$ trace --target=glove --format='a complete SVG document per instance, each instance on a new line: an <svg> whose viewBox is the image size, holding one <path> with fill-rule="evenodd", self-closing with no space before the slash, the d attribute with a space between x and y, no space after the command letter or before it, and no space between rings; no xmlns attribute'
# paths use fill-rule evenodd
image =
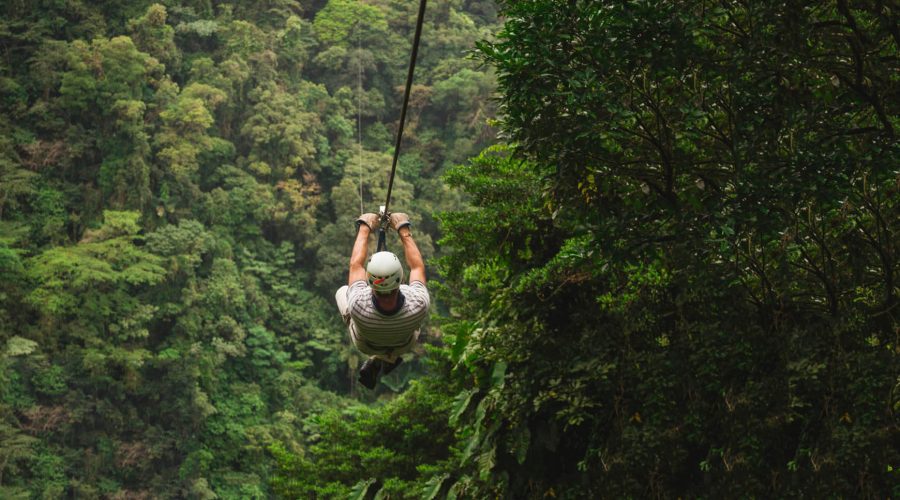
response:
<svg viewBox="0 0 900 500"><path fill-rule="evenodd" d="M364 213L356 219L355 223L358 231L360 225L364 224L372 230L378 229L379 223L379 218L377 214L373 213Z"/></svg>
<svg viewBox="0 0 900 500"><path fill-rule="evenodd" d="M403 213L391 213L390 218L390 224L392 228L398 231L402 228L411 226L411 223L407 214Z"/></svg>

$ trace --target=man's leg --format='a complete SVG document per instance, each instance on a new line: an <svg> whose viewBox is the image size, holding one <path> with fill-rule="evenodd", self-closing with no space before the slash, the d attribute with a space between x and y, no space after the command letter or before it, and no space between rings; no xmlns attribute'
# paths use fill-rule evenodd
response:
<svg viewBox="0 0 900 500"><path fill-rule="evenodd" d="M373 389L376 386L378 377L383 367L383 362L379 359L373 356L364 361L359 370L358 380L361 384L369 389Z"/></svg>
<svg viewBox="0 0 900 500"><path fill-rule="evenodd" d="M335 300L343 321L348 328L351 343L363 354L371 354L370 350L367 345L356 336L349 309L349 303L347 297L348 286L344 285L338 289L335 295ZM370 356L360 367L358 380L364 386L370 389L374 389L383 365L382 361L376 356Z"/></svg>

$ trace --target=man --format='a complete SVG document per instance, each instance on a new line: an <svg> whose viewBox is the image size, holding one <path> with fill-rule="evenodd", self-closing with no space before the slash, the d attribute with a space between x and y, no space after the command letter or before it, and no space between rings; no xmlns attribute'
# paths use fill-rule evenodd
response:
<svg viewBox="0 0 900 500"><path fill-rule="evenodd" d="M403 268L397 256L389 252L378 252L373 255L368 265L364 267L368 251L368 237L380 224L379 216L373 213L360 215L356 222L358 230L350 259L348 283L337 291L335 298L342 317L349 329L351 340L358 350L370 356L359 369L359 383L370 389L374 388L380 373L388 374L402 362L401 355L412 350L417 340L419 329L427 317L430 300L426 285L424 262L411 234L409 217L403 213L392 213L389 219L390 227L398 232L409 269L409 285L403 285Z"/></svg>

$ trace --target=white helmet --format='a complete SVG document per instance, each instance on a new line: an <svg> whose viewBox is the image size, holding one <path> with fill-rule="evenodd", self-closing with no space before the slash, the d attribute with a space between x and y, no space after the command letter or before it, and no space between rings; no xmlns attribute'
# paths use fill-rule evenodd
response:
<svg viewBox="0 0 900 500"><path fill-rule="evenodd" d="M374 253L367 266L367 279L369 284L376 293L387 293L392 291L398 289L403 278L403 269L399 259L395 254L385 251Z"/></svg>

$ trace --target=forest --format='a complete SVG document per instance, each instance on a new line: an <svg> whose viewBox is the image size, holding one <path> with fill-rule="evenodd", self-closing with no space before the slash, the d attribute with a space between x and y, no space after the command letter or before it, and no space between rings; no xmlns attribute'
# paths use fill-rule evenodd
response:
<svg viewBox="0 0 900 500"><path fill-rule="evenodd" d="M0 23L0 498L216 499L858 498L900 498L900 8L890 1L530 0L432 0L427 8L390 208L408 213L427 268L433 307L413 356L370 391L355 382L364 356L353 347L334 303L334 291L344 283L358 215L376 210L385 198L419 2L394 0L2 0ZM388 249L399 251L396 233L388 235Z"/></svg>

